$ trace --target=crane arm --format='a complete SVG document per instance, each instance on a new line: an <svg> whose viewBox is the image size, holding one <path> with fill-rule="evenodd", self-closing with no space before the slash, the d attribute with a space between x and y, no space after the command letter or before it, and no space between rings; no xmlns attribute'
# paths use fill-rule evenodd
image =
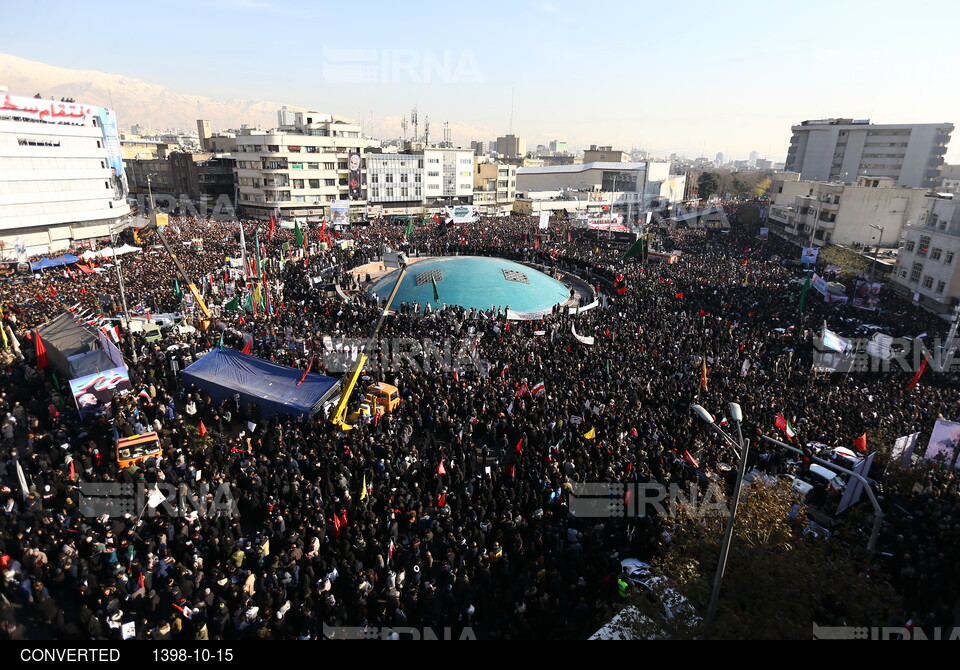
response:
<svg viewBox="0 0 960 670"><path fill-rule="evenodd" d="M205 319L210 320L212 315L196 285L187 273L178 259L176 254L166 239L161 229L157 226L155 221L151 221L146 227L147 230L155 232L174 264L178 273L185 283L193 296Z"/></svg>
<svg viewBox="0 0 960 670"><path fill-rule="evenodd" d="M350 425L346 423L348 403L361 373L368 359L367 352L371 350L377 335L388 313L406 271L406 264L402 264L396 281L377 321L363 349L358 356L356 363L348 375L344 377L345 385L342 390L341 396L330 420L336 426L345 431L352 429Z"/></svg>

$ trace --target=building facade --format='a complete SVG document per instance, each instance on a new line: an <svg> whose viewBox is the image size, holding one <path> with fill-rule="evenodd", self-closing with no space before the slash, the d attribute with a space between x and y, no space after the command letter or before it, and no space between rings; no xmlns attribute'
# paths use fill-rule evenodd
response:
<svg viewBox="0 0 960 670"><path fill-rule="evenodd" d="M906 227L905 234L899 254L898 267L892 279L895 290L909 299L932 311L948 316L960 301L960 273L958 269L960 253L960 202L950 195L928 196L925 208L919 221Z"/></svg>
<svg viewBox="0 0 960 670"><path fill-rule="evenodd" d="M296 111L285 108L278 111L280 127L269 131L243 129L236 138L235 156L239 195L238 204L244 216L263 219L278 211L285 220L315 220L331 215L330 206L332 202L349 200L358 207L366 206L363 173L363 159L367 149L378 143L362 136L359 126L343 118L321 113Z"/></svg>
<svg viewBox="0 0 960 670"><path fill-rule="evenodd" d="M830 243L858 248L873 246L895 248L903 227L910 222L916 222L923 210L927 190L915 188L896 188L892 179L862 178L853 186L837 182L795 181L785 180L791 175L775 175L768 215L769 226L774 233L801 246L823 246ZM879 231L870 226L883 228L881 240Z"/></svg>
<svg viewBox="0 0 960 670"><path fill-rule="evenodd" d="M804 181L838 181L854 184L860 176L888 177L894 180L896 186L932 188L938 178L953 128L952 123L930 124L872 124L867 120L839 119L807 120L791 128L792 136L785 163L785 170L800 173Z"/></svg>
<svg viewBox="0 0 960 670"><path fill-rule="evenodd" d="M481 214L496 216L508 214L512 211L516 196L516 166L509 164L502 164L485 162L475 161L473 203Z"/></svg>
<svg viewBox="0 0 960 670"><path fill-rule="evenodd" d="M496 151L501 158L512 159L523 159L526 155L526 140L519 136L509 134L496 139Z"/></svg>
<svg viewBox="0 0 960 670"><path fill-rule="evenodd" d="M367 192L368 214L374 216L415 213L422 206L424 194L423 185L424 159L423 155L408 153L366 153Z"/></svg>
<svg viewBox="0 0 960 670"><path fill-rule="evenodd" d="M67 249L73 241L108 236L112 227L131 213L127 198L129 191L121 153L116 116L113 110L90 105L5 95L0 115L0 241L3 245L1 256L19 259L27 255L51 253Z"/></svg>
<svg viewBox="0 0 960 670"><path fill-rule="evenodd" d="M630 162L629 154L619 150L613 150L612 146L603 146L591 145L590 148L584 151L583 163L602 162Z"/></svg>
<svg viewBox="0 0 960 670"><path fill-rule="evenodd" d="M472 200L474 179L474 152L470 149L436 148L425 148L423 152L424 168L424 205L429 206L463 204L470 204Z"/></svg>

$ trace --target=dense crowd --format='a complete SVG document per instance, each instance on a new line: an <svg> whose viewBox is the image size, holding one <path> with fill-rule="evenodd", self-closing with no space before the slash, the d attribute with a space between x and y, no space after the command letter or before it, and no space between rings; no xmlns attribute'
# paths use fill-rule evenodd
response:
<svg viewBox="0 0 960 670"><path fill-rule="evenodd" d="M937 418L956 419L957 386L952 376L931 374L909 392L910 372L834 375L811 371L812 338L825 320L841 334L867 320L898 335L943 334L944 322L888 295L877 313L821 302L811 289L802 318L797 315L801 273L778 262L797 253L777 238L761 241L730 206L730 231L660 230L662 242L683 252L676 264L623 257L624 245L605 240L584 241L565 221L551 220L549 239L533 242L537 224L523 217L452 226L444 235L421 223L407 240L404 225L378 222L354 229L325 249L308 230L307 254L286 248L294 233L245 221L249 255L254 257L255 226L269 279L272 314L222 308L245 282L224 268L224 258L240 256L238 223L173 217L167 234L217 315L208 331L170 331L153 345L136 333L123 333L121 347L130 367L133 391L115 399L111 413L80 420L63 381L38 368L30 330L68 309L115 315L121 308L115 273L52 269L36 279L12 275L2 291L2 310L23 351L23 360L8 356L0 381L2 440L0 547L2 633L11 638L120 639L122 623L132 622L140 639L317 639L327 626L471 628L479 638L584 638L599 627L602 605L616 599L620 556L651 560L669 540L665 519L577 519L569 510L569 484L576 481L691 482L733 458L727 447L694 421L691 402L716 410L735 400L761 429L773 433L777 414L793 417L801 440L849 447L865 431L879 448L898 436L920 430L922 443ZM236 347L252 336L252 354L285 365L326 373L323 338L366 338L382 310L348 269L379 259L387 247L418 255L488 255L530 262L551 272L575 274L597 290L601 305L579 314L561 310L538 321L505 321L503 313L471 314L451 306L422 314L398 304L377 337L466 342L475 363L455 370L414 368L375 351L365 375L397 385L403 399L396 411L342 432L322 419L262 418L256 406L212 401L202 390L185 386L177 373L220 342ZM940 470L916 490L883 490L884 500L904 513L888 515L879 542L906 608L897 619L947 626L960 588L954 567L960 560L960 506L954 474ZM229 486L238 515L152 514L93 518L80 514L79 481L154 484ZM126 303L135 313L180 311L170 258L147 236L143 252L123 257ZM117 469L114 439L153 429L163 437L163 456L135 469ZM353 290L349 302L321 291L328 282ZM517 397L517 388L543 381L546 393ZM571 331L596 338L593 346L580 343ZM202 254L188 248L194 238L203 239ZM681 456L696 455L697 469Z"/></svg>

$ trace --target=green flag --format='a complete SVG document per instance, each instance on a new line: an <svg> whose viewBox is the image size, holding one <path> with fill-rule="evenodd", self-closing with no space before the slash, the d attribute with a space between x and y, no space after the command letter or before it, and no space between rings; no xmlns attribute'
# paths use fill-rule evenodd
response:
<svg viewBox="0 0 960 670"><path fill-rule="evenodd" d="M431 279L432 283L434 297L434 300L438 302L440 301L440 297L438 291L437 283L435 277Z"/></svg>
<svg viewBox="0 0 960 670"><path fill-rule="evenodd" d="M227 311L234 312L238 311L239 307L239 294L235 294L233 298L224 306Z"/></svg>
<svg viewBox="0 0 960 670"><path fill-rule="evenodd" d="M812 273L808 273L806 280L801 293L799 305L799 314L802 316L807 293L811 285L811 281Z"/></svg>
<svg viewBox="0 0 960 670"><path fill-rule="evenodd" d="M409 218L406 228L405 235L405 239L409 239L410 235L412 235L414 228L413 220Z"/></svg>
<svg viewBox="0 0 960 670"><path fill-rule="evenodd" d="M252 315L254 311L253 300L253 296L252 292L248 292L246 296L244 303L244 310Z"/></svg>
<svg viewBox="0 0 960 670"><path fill-rule="evenodd" d="M174 288L173 293L174 299L178 302L182 301L183 295L177 279L175 277L174 284Z"/></svg>
<svg viewBox="0 0 960 670"><path fill-rule="evenodd" d="M224 331L222 331L220 337L218 345L218 349L223 349Z"/></svg>
<svg viewBox="0 0 960 670"><path fill-rule="evenodd" d="M299 246L303 246L304 242L304 237L299 225L299 221L295 221L295 229L294 231L296 244Z"/></svg>
<svg viewBox="0 0 960 670"><path fill-rule="evenodd" d="M634 244L630 246L624 254L623 259L624 260L637 256L644 253L645 246L646 240L640 237Z"/></svg>

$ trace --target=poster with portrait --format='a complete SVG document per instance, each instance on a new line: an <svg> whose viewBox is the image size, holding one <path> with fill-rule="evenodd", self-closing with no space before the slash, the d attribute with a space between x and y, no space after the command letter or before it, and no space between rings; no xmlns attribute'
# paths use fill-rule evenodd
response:
<svg viewBox="0 0 960 670"><path fill-rule="evenodd" d="M96 414L109 409L114 394L132 388L127 367L117 367L70 380L69 385L76 405L82 419L91 414Z"/></svg>
<svg viewBox="0 0 960 670"><path fill-rule="evenodd" d="M874 311L878 309L880 291L882 285L878 282L869 282L862 280L857 280L855 288L855 293L852 304L856 307L867 310Z"/></svg>
<svg viewBox="0 0 960 670"><path fill-rule="evenodd" d="M361 189L362 185L361 178L361 157L359 153L350 153L348 159L348 191L350 199L360 199L362 195Z"/></svg>
<svg viewBox="0 0 960 670"><path fill-rule="evenodd" d="M931 434L924 457L927 461L941 462L948 467L956 467L955 461L960 444L960 423L938 419Z"/></svg>

